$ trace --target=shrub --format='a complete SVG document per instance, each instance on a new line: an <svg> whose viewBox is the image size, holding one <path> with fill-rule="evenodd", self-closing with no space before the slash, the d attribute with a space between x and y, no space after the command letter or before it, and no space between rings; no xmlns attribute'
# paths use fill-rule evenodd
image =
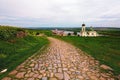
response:
<svg viewBox="0 0 120 80"><path fill-rule="evenodd" d="M71 33L68 33L68 36L71 36Z"/></svg>
<svg viewBox="0 0 120 80"><path fill-rule="evenodd" d="M21 28L12 27L6 26L0 26L0 39L3 40L9 40L13 39L17 37L17 39L20 35L20 38L26 36L25 30Z"/></svg>

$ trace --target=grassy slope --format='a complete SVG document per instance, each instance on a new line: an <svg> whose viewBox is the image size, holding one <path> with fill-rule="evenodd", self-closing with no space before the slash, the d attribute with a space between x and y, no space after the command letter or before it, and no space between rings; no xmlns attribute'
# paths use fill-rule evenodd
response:
<svg viewBox="0 0 120 80"><path fill-rule="evenodd" d="M49 43L47 39L44 37L40 37L26 36L26 37L19 39L16 40L16 43L12 44L14 43L10 43L6 41L0 40L0 70L3 69L7 68L8 69L7 73L1 75L0 73L0 78L1 78L6 75L6 74L12 70L21 63L36 52L42 47Z"/></svg>
<svg viewBox="0 0 120 80"><path fill-rule="evenodd" d="M99 37L93 38L85 37L87 38L80 37L76 37L69 36L65 37L56 37L58 38L66 41L71 43L77 47L81 49L91 55L102 63L105 64L106 64L112 67L115 71L115 73L120 74L120 37Z"/></svg>
<svg viewBox="0 0 120 80"><path fill-rule="evenodd" d="M119 37L120 35L120 30L99 30L98 33L101 34L112 36L118 37L117 36Z"/></svg>
<svg viewBox="0 0 120 80"><path fill-rule="evenodd" d="M48 36L52 36L52 34L51 30L38 30L34 29L30 29L28 30L30 34L35 35L37 34L35 33L40 33L41 34L42 33Z"/></svg>

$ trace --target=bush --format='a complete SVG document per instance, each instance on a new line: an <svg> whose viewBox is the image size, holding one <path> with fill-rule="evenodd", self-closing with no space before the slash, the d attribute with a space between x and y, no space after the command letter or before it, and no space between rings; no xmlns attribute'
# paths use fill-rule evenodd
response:
<svg viewBox="0 0 120 80"><path fill-rule="evenodd" d="M77 32L74 32L74 35L77 35Z"/></svg>
<svg viewBox="0 0 120 80"><path fill-rule="evenodd" d="M37 32L36 35L39 35L41 33Z"/></svg>
<svg viewBox="0 0 120 80"><path fill-rule="evenodd" d="M71 33L68 33L68 36L71 36Z"/></svg>
<svg viewBox="0 0 120 80"><path fill-rule="evenodd" d="M3 40L10 40L16 38L17 33L22 31L23 32L25 33L25 30L21 28L18 28L6 26L0 26L0 39Z"/></svg>

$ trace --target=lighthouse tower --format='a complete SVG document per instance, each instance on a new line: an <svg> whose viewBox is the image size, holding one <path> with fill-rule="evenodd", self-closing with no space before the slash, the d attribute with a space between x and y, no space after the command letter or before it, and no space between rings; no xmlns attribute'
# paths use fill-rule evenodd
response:
<svg viewBox="0 0 120 80"><path fill-rule="evenodd" d="M82 37L83 36L87 36L87 34L85 24L82 24L82 28L80 33Z"/></svg>

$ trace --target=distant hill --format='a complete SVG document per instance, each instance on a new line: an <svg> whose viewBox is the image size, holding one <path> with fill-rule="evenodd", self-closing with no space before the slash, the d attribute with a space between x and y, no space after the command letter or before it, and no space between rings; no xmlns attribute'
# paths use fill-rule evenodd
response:
<svg viewBox="0 0 120 80"><path fill-rule="evenodd" d="M43 30L51 30L55 29L66 30L77 30L75 29L80 30L81 30L81 27L28 27L28 29L36 29L40 30L38 29ZM94 30L120 30L120 28L108 27L93 27ZM86 29L89 29L91 27L86 27Z"/></svg>
<svg viewBox="0 0 120 80"><path fill-rule="evenodd" d="M108 27L94 27L94 30L119 30L120 32L120 28Z"/></svg>

